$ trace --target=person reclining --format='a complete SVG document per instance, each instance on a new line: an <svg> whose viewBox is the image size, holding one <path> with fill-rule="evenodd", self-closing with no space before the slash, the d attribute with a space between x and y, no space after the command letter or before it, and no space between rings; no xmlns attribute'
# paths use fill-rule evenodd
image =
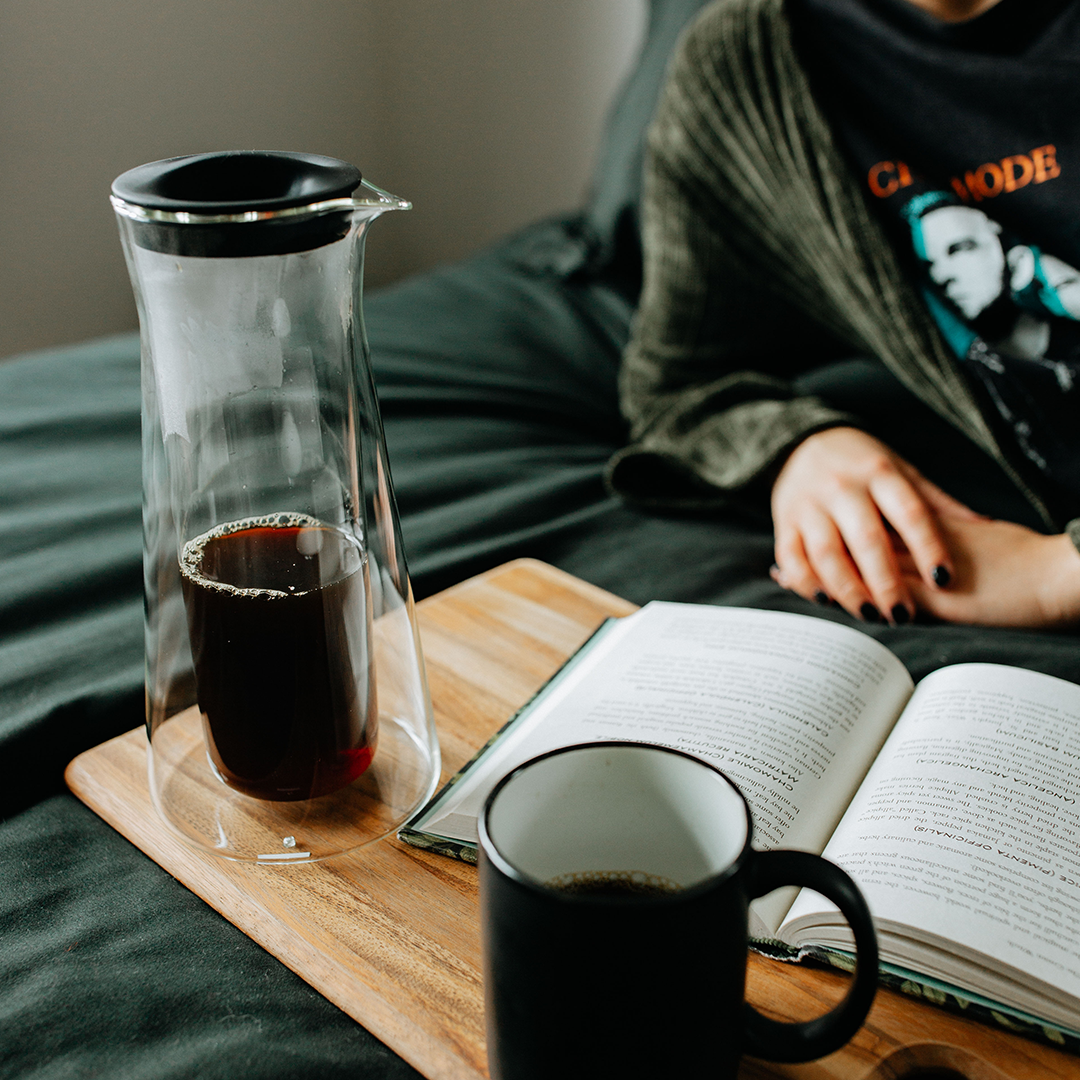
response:
<svg viewBox="0 0 1080 1080"><path fill-rule="evenodd" d="M644 286L621 373L621 397L633 440L610 463L610 485L628 500L653 507L770 507L775 533L775 580L806 598L836 602L857 618L905 623L919 613L949 621L1008 626L1061 626L1080 622L1080 384L1080 232L1073 223L1080 182L1070 157L1080 135L1075 60L1080 42L1080 6L1070 0L716 0L690 26L675 57L649 134L643 213Z"/></svg>

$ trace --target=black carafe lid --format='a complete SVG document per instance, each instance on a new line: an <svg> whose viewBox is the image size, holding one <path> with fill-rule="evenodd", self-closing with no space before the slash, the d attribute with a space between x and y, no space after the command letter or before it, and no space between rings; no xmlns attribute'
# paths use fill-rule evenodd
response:
<svg viewBox="0 0 1080 1080"><path fill-rule="evenodd" d="M308 213L297 209L351 196L361 181L361 171L343 161L323 156L283 152L231 151L173 158L141 165L122 174L112 184L113 197L144 212L117 211L134 220L135 243L142 248L172 254L207 257L234 257L279 254L308 250L336 241L348 233L351 218L348 208Z"/></svg>

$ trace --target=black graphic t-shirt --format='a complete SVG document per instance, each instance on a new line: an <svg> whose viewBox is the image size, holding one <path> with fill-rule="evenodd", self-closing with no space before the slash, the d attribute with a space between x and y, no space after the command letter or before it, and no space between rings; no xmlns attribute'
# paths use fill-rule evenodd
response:
<svg viewBox="0 0 1080 1080"><path fill-rule="evenodd" d="M1074 495L1080 495L1080 80L1080 0L1003 0L979 17L960 24L942 23L905 0L788 0L797 46L829 121L898 251L921 287L930 310L953 349L986 390L1025 457Z"/></svg>

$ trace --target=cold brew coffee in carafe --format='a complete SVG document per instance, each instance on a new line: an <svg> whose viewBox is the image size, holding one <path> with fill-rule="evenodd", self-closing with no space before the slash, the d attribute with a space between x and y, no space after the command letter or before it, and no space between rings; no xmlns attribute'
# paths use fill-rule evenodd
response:
<svg viewBox="0 0 1080 1080"><path fill-rule="evenodd" d="M368 226L382 213L409 205L369 184L346 162L303 154L239 152L171 159L132 169L114 182L113 200L139 309L142 338L143 448L148 730L151 793L166 821L191 843L230 858L264 861L312 860L355 848L390 832L430 795L438 775L438 752L361 312L363 249Z"/></svg>

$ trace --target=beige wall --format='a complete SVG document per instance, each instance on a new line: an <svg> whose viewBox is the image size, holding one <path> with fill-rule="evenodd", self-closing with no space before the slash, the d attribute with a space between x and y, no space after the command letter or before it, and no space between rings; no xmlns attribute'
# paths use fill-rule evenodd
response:
<svg viewBox="0 0 1080 1080"><path fill-rule="evenodd" d="M642 0L34 0L0 0L0 357L25 349L74 341L135 326L135 315L107 195L112 178L128 167L166 156L231 148L289 149L328 154L354 162L375 183L414 202L415 210L381 219L368 242L368 287L464 254L543 214L575 207L583 196L604 111L637 46L645 18Z"/></svg>

